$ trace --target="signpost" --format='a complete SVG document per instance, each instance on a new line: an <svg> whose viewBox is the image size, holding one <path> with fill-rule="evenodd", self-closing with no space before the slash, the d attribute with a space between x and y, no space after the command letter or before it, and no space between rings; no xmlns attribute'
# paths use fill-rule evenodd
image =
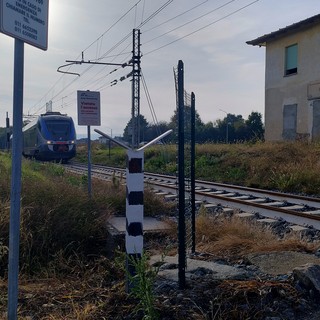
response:
<svg viewBox="0 0 320 320"><path fill-rule="evenodd" d="M8 286L8 320L17 320L18 290L19 256L20 228L21 168L22 148L22 144L23 92L24 60L24 42L28 43L43 50L47 50L48 18L48 6L49 0L0 0L0 32L15 38L14 59L14 85L13 108L13 128L12 151L12 171L11 175L10 212L9 249Z"/></svg>
<svg viewBox="0 0 320 320"><path fill-rule="evenodd" d="M87 125L88 143L88 194L91 199L91 138L90 125L98 126L102 125L101 124L101 119L100 96L100 92L90 91L77 91L78 115L78 125Z"/></svg>
<svg viewBox="0 0 320 320"><path fill-rule="evenodd" d="M43 50L47 50L48 44L47 37L48 39L48 6L49 0L0 0L0 32L20 40Z"/></svg>
<svg viewBox="0 0 320 320"><path fill-rule="evenodd" d="M100 92L90 91L77 91L78 113L78 125L95 126L101 126L100 97Z"/></svg>

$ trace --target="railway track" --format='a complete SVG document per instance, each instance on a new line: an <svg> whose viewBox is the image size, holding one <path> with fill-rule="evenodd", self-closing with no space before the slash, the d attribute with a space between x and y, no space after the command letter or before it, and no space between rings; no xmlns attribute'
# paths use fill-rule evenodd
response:
<svg viewBox="0 0 320 320"><path fill-rule="evenodd" d="M316 198L264 190L198 180L196 182L196 200L198 204L202 203L207 208L221 208L225 211L231 210L237 211L239 216L249 216L258 213L265 218L277 220L282 219L297 226L306 227L311 227L320 230L320 199ZM177 181L176 177L145 172L145 183L153 189L158 195L162 195L166 199L175 199L177 195ZM112 176L125 180L125 171L126 170L98 165L93 165L91 169L92 175L102 179L110 180ZM86 174L87 168L85 164L67 164L65 169L78 174ZM273 220L265 220L271 223Z"/></svg>

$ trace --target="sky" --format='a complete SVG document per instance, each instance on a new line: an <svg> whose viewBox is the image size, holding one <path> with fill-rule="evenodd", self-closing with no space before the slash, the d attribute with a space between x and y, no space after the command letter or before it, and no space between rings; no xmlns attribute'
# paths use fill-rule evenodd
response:
<svg viewBox="0 0 320 320"><path fill-rule="evenodd" d="M46 112L46 103L52 101L52 109L73 116L78 136L86 134L87 130L86 126L78 126L77 103L77 90L99 91L101 99L101 126L93 127L113 136L121 136L131 116L131 82L129 77L122 81L118 81L132 70L128 67L124 68L104 65L76 64L61 69L81 75L63 74L56 71L59 67L67 64L66 60L79 60L121 64L129 61L132 55L132 30L136 28L141 30L141 69L151 103L147 100L144 86L141 84L140 112L150 124L154 124L154 120L169 122L176 108L174 71L180 59L184 64L184 85L187 92L194 92L196 101L196 110L204 123L211 122L222 119L229 113L242 116L245 120L252 111L259 112L264 116L265 48L247 45L246 42L320 13L320 0L196 0L190 1L182 0L49 0L48 49L45 51L27 44L24 45L24 92L23 114L29 117ZM0 32L0 127L5 127L6 111L12 125L13 101L14 39ZM111 85L114 80L118 80L116 85Z"/></svg>

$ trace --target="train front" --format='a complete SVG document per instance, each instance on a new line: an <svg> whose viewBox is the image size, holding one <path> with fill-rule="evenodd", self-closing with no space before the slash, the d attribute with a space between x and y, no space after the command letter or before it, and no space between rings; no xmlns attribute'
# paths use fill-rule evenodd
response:
<svg viewBox="0 0 320 320"><path fill-rule="evenodd" d="M65 162L72 158L76 156L76 135L74 123L71 117L66 116L62 115L46 115L41 118L41 133L43 137L45 142L42 146L40 153L43 160L60 160Z"/></svg>

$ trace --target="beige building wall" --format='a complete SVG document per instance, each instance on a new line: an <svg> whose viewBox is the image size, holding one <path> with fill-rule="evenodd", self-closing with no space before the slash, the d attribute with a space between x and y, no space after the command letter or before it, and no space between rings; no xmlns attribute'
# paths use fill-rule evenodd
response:
<svg viewBox="0 0 320 320"><path fill-rule="evenodd" d="M283 135L285 106L292 106L294 111L296 104L296 124L285 123L285 126L296 125L296 138L309 136L310 140L317 130L313 127L318 125L320 130L320 124L314 123L313 118L314 118L313 99L320 99L320 25L275 40L269 41L266 46L266 67L265 90L265 139L269 141L274 141L286 139ZM285 47L298 43L298 53L297 74L285 76Z"/></svg>

